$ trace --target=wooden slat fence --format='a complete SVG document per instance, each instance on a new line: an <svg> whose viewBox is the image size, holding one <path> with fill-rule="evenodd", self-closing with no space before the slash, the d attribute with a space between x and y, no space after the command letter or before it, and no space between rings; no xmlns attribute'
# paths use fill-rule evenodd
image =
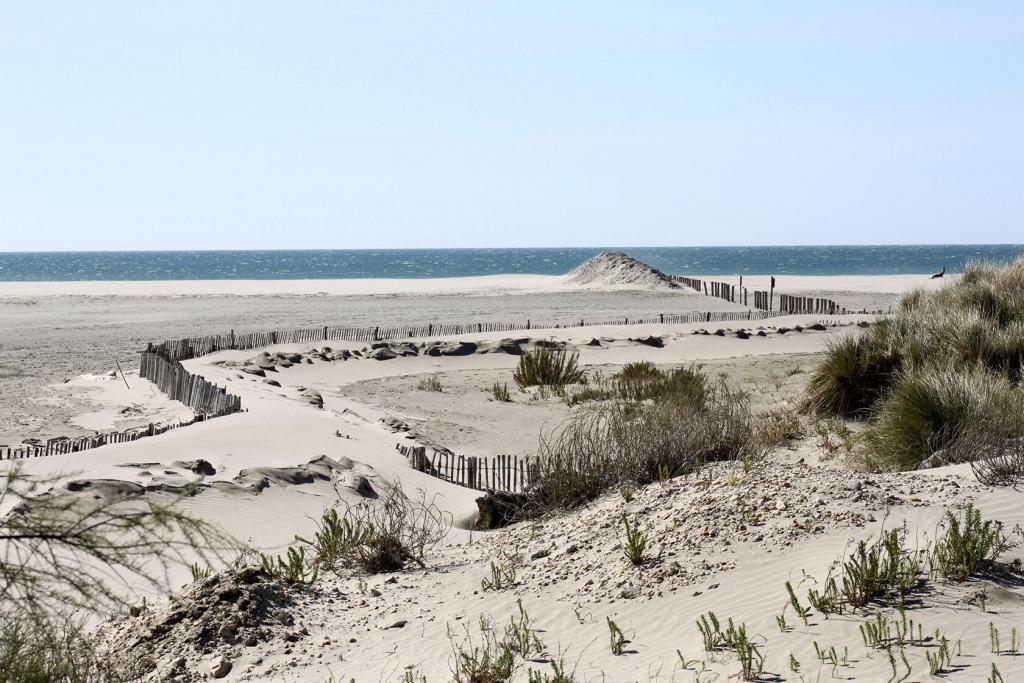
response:
<svg viewBox="0 0 1024 683"><path fill-rule="evenodd" d="M241 397L227 393L226 389L219 387L197 374L188 372L177 360L169 360L148 348L141 353L140 376L151 381L165 394L171 399L180 401L206 418L217 417L241 411Z"/></svg>
<svg viewBox="0 0 1024 683"><path fill-rule="evenodd" d="M801 297L785 294L779 294L779 301L777 309L774 305L772 291L752 290L742 287L742 276L738 286L723 282L706 281L695 278L672 275L671 279L704 294L747 306L751 304L753 309L773 315L809 314L840 315L850 313L868 313L881 314L885 311L863 309L859 311L850 310L831 299L811 297ZM750 294L753 294L753 302L750 301Z"/></svg>
<svg viewBox="0 0 1024 683"><path fill-rule="evenodd" d="M461 486L478 490L489 490L519 493L527 491L531 483L538 475L539 459L535 456L499 455L490 457L464 456L432 449L429 455L426 446L411 446L396 444L396 450L408 458L413 469Z"/></svg>
<svg viewBox="0 0 1024 683"><path fill-rule="evenodd" d="M48 440L45 445L24 444L13 447L0 447L0 460L5 460L40 457L73 453L94 449L105 445L132 442L141 438L158 435L177 428L188 426L204 419L203 415L197 415L187 420L161 425L150 424L146 427L120 432L111 432L82 437L57 437Z"/></svg>
<svg viewBox="0 0 1024 683"><path fill-rule="evenodd" d="M557 322L527 320L522 322L450 323L389 328L377 327L357 328L328 326L295 330L224 334L165 341L151 346L150 351L168 360L178 361L191 359L221 350L249 350L279 344L334 341L343 340L369 343L418 337L447 336L491 332L511 332L535 329L560 329L580 327L665 323L720 322L764 319L780 313L749 311L734 311L669 313L646 317L593 320L581 319Z"/></svg>
<svg viewBox="0 0 1024 683"><path fill-rule="evenodd" d="M0 447L0 460L30 458L81 452L110 444L132 442L141 438L159 435L173 429L190 425L200 421L241 411L240 398L209 382L199 375L188 372L178 361L170 361L148 350L143 352L140 364L140 376L152 381L167 396L190 407L196 413L190 419L163 425L150 424L146 427L119 432L115 431L82 437L57 437L48 440L45 445L24 444L12 447Z"/></svg>
<svg viewBox="0 0 1024 683"><path fill-rule="evenodd" d="M833 300L824 298L802 297L784 294L779 294L779 311L784 314L788 313L791 314L808 313L813 314L831 314L845 313L846 309L840 306Z"/></svg>
<svg viewBox="0 0 1024 683"><path fill-rule="evenodd" d="M734 303L746 305L747 301L747 290L743 287L724 282L703 280L684 276L670 275L670 279L687 287L703 293L707 296L718 298Z"/></svg>

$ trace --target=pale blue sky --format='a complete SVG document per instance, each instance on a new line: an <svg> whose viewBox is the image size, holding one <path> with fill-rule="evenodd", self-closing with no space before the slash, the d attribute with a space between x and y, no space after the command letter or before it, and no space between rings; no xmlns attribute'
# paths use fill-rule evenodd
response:
<svg viewBox="0 0 1024 683"><path fill-rule="evenodd" d="M3 2L0 12L0 250L211 248L301 248L998 242L1024 242L1024 3L1018 2L497 2L133 2Z"/></svg>

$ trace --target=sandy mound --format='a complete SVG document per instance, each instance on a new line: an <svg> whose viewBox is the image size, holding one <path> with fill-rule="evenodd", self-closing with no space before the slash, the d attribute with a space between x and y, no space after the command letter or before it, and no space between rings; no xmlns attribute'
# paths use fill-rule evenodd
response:
<svg viewBox="0 0 1024 683"><path fill-rule="evenodd" d="M106 623L99 633L107 638L108 656L117 670L128 675L178 681L206 680L208 674L215 678L223 678L232 670L231 656L241 647L252 647L261 642L271 643L282 649L305 638L304 628L295 626L294 601L303 591L302 586L291 586L272 579L264 570L253 566L221 573L191 585L173 601L156 610L142 609L130 616L123 615Z"/></svg>
<svg viewBox="0 0 1024 683"><path fill-rule="evenodd" d="M569 273L569 283L592 287L618 289L676 289L677 285L664 273L621 252L603 252L582 264Z"/></svg>

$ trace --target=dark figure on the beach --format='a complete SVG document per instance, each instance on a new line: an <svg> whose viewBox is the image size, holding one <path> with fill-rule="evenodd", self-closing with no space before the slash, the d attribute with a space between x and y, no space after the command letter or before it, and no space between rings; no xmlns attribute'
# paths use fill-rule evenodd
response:
<svg viewBox="0 0 1024 683"><path fill-rule="evenodd" d="M930 279L934 279L941 278L944 276L945 271L945 267L943 266L940 270L939 272L935 273L930 276Z"/></svg>

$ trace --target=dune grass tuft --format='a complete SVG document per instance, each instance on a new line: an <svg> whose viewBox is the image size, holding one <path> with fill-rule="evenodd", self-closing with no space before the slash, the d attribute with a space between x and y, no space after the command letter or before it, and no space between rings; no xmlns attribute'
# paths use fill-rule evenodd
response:
<svg viewBox="0 0 1024 683"><path fill-rule="evenodd" d="M578 367L578 352L572 352L559 348L547 346L542 346L522 354L513 375L513 379L520 388L535 386L563 387L568 384L584 383L585 379L585 372Z"/></svg>
<svg viewBox="0 0 1024 683"><path fill-rule="evenodd" d="M893 314L864 332L832 342L810 377L804 407L820 416L866 418L869 422L861 452L869 469L894 470L915 468L927 460L929 465L946 463L930 456L955 445L971 425L993 426L1004 440L1024 435L1024 431L1009 428L1006 417L1021 413L1024 395L1021 387L1024 364L1024 256L1009 264L970 263L959 280L934 291L917 290L905 296ZM957 457L969 457L969 452L961 448Z"/></svg>
<svg viewBox="0 0 1024 683"><path fill-rule="evenodd" d="M417 385L417 389L423 391L430 391L439 392L443 391L443 386L437 373L433 373L420 379Z"/></svg>
<svg viewBox="0 0 1024 683"><path fill-rule="evenodd" d="M1002 421L1021 409L1022 392L1004 376L986 371L979 367L961 369L928 367L923 370L901 374L890 391L872 410L873 418L864 435L864 461L874 470L904 470L917 468L925 458L955 444L962 433L973 425L983 421Z"/></svg>

